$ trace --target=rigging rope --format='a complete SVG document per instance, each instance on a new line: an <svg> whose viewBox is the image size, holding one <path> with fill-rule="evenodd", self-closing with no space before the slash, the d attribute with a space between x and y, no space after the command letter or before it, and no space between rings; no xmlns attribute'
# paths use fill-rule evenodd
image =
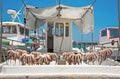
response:
<svg viewBox="0 0 120 79"><path fill-rule="evenodd" d="M82 20L82 19L87 13L95 3L97 1L95 0L94 1L86 11L81 17L82 18L72 19L73 20Z"/></svg>
<svg viewBox="0 0 120 79"><path fill-rule="evenodd" d="M35 17L36 17L27 7L24 1L25 0L22 0L22 4L23 3L25 8Z"/></svg>

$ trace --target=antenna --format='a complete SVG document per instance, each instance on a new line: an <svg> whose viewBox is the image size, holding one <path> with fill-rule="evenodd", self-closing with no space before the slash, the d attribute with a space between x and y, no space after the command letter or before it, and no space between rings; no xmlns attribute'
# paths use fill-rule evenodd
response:
<svg viewBox="0 0 120 79"><path fill-rule="evenodd" d="M12 10L10 9L6 12L11 15L12 19L12 23L15 19L16 17L16 13L17 14L15 10Z"/></svg>
<svg viewBox="0 0 120 79"><path fill-rule="evenodd" d="M17 17L19 21L20 23L21 21L18 15L19 15L22 9L21 9L17 12L14 10L10 9L6 12L11 15L12 21L13 23L16 19Z"/></svg>
<svg viewBox="0 0 120 79"><path fill-rule="evenodd" d="M61 6L61 0L58 0L58 7L56 8L58 12L57 17L61 18L60 17L62 16L60 12L63 10L61 9L68 9L68 7L65 7Z"/></svg>
<svg viewBox="0 0 120 79"><path fill-rule="evenodd" d="M61 13L62 7L59 5L61 4L61 0L58 0L58 7L56 8L58 12L57 17L61 17L60 11Z"/></svg>

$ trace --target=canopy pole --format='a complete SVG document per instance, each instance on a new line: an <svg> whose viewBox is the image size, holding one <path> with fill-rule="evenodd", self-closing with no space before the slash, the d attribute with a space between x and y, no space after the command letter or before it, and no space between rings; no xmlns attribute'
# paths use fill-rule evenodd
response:
<svg viewBox="0 0 120 79"><path fill-rule="evenodd" d="M118 0L118 21L119 33L119 37L120 35L120 0ZM120 37L119 39L119 44L120 42Z"/></svg>
<svg viewBox="0 0 120 79"><path fill-rule="evenodd" d="M27 50L26 41L26 18L24 18L24 31L25 43L25 50Z"/></svg>
<svg viewBox="0 0 120 79"><path fill-rule="evenodd" d="M24 14L24 29L25 41L25 50L27 50L26 39L26 28L25 30L26 24L26 20L25 16L27 16L28 12L27 10L27 14ZM24 1L25 0L21 0L24 6L25 8L26 6L26 5Z"/></svg>
<svg viewBox="0 0 120 79"><path fill-rule="evenodd" d="M118 24L119 32L118 30L119 35L119 39L118 46L118 53L115 60L118 60L118 58L120 51L120 0L118 0Z"/></svg>
<svg viewBox="0 0 120 79"><path fill-rule="evenodd" d="M25 17L24 19L24 29L25 41L25 50L27 50L26 41L26 27L25 29L26 25L26 19ZM26 5L23 0L22 1L25 8L26 6ZM24 18L25 16L25 15L24 13Z"/></svg>
<svg viewBox="0 0 120 79"><path fill-rule="evenodd" d="M83 33L81 33L81 50L82 50L82 46L83 42L82 44L83 40ZM82 52L83 52L84 51L82 51Z"/></svg>
<svg viewBox="0 0 120 79"><path fill-rule="evenodd" d="M83 32L81 35L81 42L83 42Z"/></svg>
<svg viewBox="0 0 120 79"><path fill-rule="evenodd" d="M58 4L60 8L61 0L58 0Z"/></svg>
<svg viewBox="0 0 120 79"><path fill-rule="evenodd" d="M1 21L0 26L0 38L1 36L0 41L0 62L2 62L2 29L3 31L2 24L2 0L0 0L0 23Z"/></svg>
<svg viewBox="0 0 120 79"><path fill-rule="evenodd" d="M92 50L91 50L93 53L93 41L94 37L93 36L94 34L92 30L92 40L91 38L92 42Z"/></svg>
<svg viewBox="0 0 120 79"><path fill-rule="evenodd" d="M119 32L119 37L120 35L120 0L118 0L118 20ZM119 38L119 46L120 44L120 36Z"/></svg>

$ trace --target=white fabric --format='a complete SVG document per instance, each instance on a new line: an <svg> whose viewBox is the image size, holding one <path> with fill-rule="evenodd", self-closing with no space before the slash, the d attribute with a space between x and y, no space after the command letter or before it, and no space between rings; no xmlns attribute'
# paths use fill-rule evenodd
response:
<svg viewBox="0 0 120 79"><path fill-rule="evenodd" d="M91 32L92 29L93 31L93 24L94 26L93 19L93 8L90 9L82 19L82 22L80 19L88 9L90 6L89 4L89 6L79 7L73 7L62 5L61 4L62 10L60 11L61 17L61 18L65 18L73 20L73 23L77 26L79 30L85 34ZM52 7L46 8L38 8L27 6L27 8L25 8L25 16L27 23L30 27L32 29L36 29L43 25L44 24L46 19L52 19L57 17L58 12L56 8L59 6L57 5ZM75 20L78 19L80 20Z"/></svg>
<svg viewBox="0 0 120 79"><path fill-rule="evenodd" d="M83 34L86 34L93 31L94 29L94 21L93 16L94 18L93 14L93 10L91 9L89 9L89 10L83 18L80 19L82 20L75 20L74 23Z"/></svg>

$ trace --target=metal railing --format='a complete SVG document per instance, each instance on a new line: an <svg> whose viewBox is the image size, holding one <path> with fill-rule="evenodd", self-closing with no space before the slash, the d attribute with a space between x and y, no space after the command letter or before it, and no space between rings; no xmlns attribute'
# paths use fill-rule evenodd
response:
<svg viewBox="0 0 120 79"><path fill-rule="evenodd" d="M117 55L115 56L115 60L118 60L119 52L120 52L120 48L119 41L110 41L112 42L108 42L102 43L97 45L99 48L100 46L102 51L104 48L109 48L116 49L114 48L118 49ZM111 46L103 46L108 44L115 45L116 43L116 46L115 47Z"/></svg>

